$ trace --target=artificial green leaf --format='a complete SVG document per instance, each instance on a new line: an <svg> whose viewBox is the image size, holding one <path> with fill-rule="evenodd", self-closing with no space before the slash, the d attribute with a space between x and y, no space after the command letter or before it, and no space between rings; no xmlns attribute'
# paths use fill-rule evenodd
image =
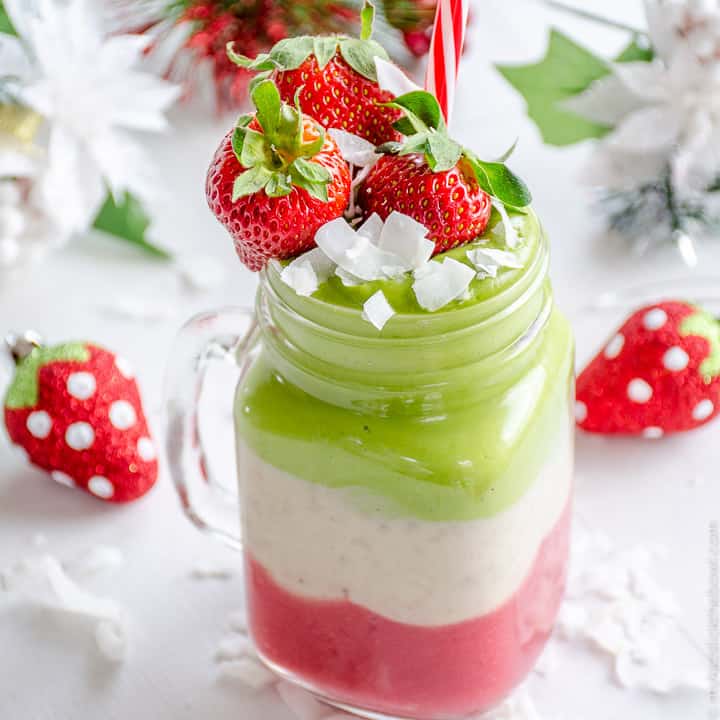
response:
<svg viewBox="0 0 720 720"><path fill-rule="evenodd" d="M265 186L265 192L268 197L279 197L289 195L292 191L292 185L291 178L284 172L274 172Z"/></svg>
<svg viewBox="0 0 720 720"><path fill-rule="evenodd" d="M149 218L140 201L132 194L125 192L119 204L110 193L93 223L94 228L130 243L154 257L166 260L171 258L170 253L147 240L146 231L150 224Z"/></svg>
<svg viewBox="0 0 720 720"><path fill-rule="evenodd" d="M391 104L408 111L413 115L420 119L427 128L440 129L445 130L445 124L439 104L437 100L431 93L421 90L417 90L405 94L395 98ZM408 115L408 119L413 120Z"/></svg>
<svg viewBox="0 0 720 720"><path fill-rule="evenodd" d="M635 35L631 41L615 59L615 62L623 63L628 62L651 62L654 58L654 50L645 42L641 42L641 36Z"/></svg>
<svg viewBox="0 0 720 720"><path fill-rule="evenodd" d="M369 40L372 35L375 13L375 9L372 3L366 0L360 13L361 26L360 39L363 40Z"/></svg>
<svg viewBox="0 0 720 720"><path fill-rule="evenodd" d="M340 51L342 56L348 64L360 74L373 81L377 81L377 73L375 63L375 57L380 57L384 59L388 59L387 52L377 42L370 40L363 40L351 38L347 38L340 41Z"/></svg>
<svg viewBox="0 0 720 720"><path fill-rule="evenodd" d="M281 109L283 104L277 87L273 81L268 79L261 82L253 89L252 100L257 110L257 119L268 137L273 137L278 131L281 121Z"/></svg>
<svg viewBox="0 0 720 720"><path fill-rule="evenodd" d="M529 117L536 123L546 143L559 146L572 144L588 138L599 138L608 133L611 128L586 120L561 106L563 101L586 90L592 83L610 72L608 63L577 44L560 32L552 30L546 56L536 64L521 66L497 66L498 71L525 97Z"/></svg>
<svg viewBox="0 0 720 720"><path fill-rule="evenodd" d="M300 36L302 37L288 38L279 41L272 49L269 55L270 59L274 62L276 67L285 70L291 70L296 69L307 59L314 49L314 38L309 36Z"/></svg>
<svg viewBox="0 0 720 720"><path fill-rule="evenodd" d="M10 409L32 408L37 406L39 394L39 373L42 368L53 362L87 362L91 356L86 344L74 342L52 347L44 346L38 347L19 362L14 378L7 391L4 402L5 406Z"/></svg>
<svg viewBox="0 0 720 720"><path fill-rule="evenodd" d="M337 50L338 44L338 37L326 37L318 36L313 39L313 55L314 53L318 65L322 70L334 56Z"/></svg>
<svg viewBox="0 0 720 720"><path fill-rule="evenodd" d="M273 174L268 168L258 165L240 174L235 180L233 187L233 192L232 201L234 202L243 197L254 194L265 187Z"/></svg>
<svg viewBox="0 0 720 720"><path fill-rule="evenodd" d="M297 158L292 164L291 168L297 172L302 178L313 183L327 183L332 179L332 175L328 169L317 163L301 158Z"/></svg>
<svg viewBox="0 0 720 720"><path fill-rule="evenodd" d="M502 163L481 161L472 154L465 154L474 170L481 188L507 206L521 208L528 206L532 200L531 193L523 181L513 173Z"/></svg>
<svg viewBox="0 0 720 720"><path fill-rule="evenodd" d="M440 172L448 170L455 166L459 160L462 154L462 149L460 145L443 134L437 133L429 133L427 136L427 150L425 157L429 167L434 172ZM403 153L406 153L407 143Z"/></svg>
<svg viewBox="0 0 720 720"><path fill-rule="evenodd" d="M272 162L272 155L265 136L261 133L250 130L245 130L245 136L240 157L240 162L243 167L250 168L259 165L269 166Z"/></svg>
<svg viewBox="0 0 720 720"><path fill-rule="evenodd" d="M6 11L0 1L0 33L10 35L17 36L17 33Z"/></svg>

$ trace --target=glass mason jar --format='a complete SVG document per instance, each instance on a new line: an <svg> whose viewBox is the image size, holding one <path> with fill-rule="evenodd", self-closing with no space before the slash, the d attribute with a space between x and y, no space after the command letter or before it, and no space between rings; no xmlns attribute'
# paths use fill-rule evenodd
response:
<svg viewBox="0 0 720 720"><path fill-rule="evenodd" d="M530 243L525 266L487 283L471 302L461 302L438 313L398 313L380 333L361 316L359 309L317 296L301 297L283 283L275 267L262 271L254 318L238 310L206 315L191 322L180 337L179 356L202 377L205 360L220 353L242 367L234 411L249 629L259 655L275 672L337 706L365 716L442 720L459 719L494 706L526 677L551 631L564 589L568 554L573 456L573 343L568 324L554 306L548 276L548 246L533 215L536 242ZM168 455L185 509L197 524L239 544L212 479L193 470L188 454L199 454L194 405L199 391L182 368L171 374Z"/></svg>

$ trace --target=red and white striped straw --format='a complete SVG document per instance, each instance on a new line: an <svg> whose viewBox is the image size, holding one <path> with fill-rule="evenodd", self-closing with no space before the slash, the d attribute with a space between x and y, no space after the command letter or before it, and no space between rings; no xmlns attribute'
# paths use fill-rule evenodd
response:
<svg viewBox="0 0 720 720"><path fill-rule="evenodd" d="M469 7L469 0L438 0L436 15L431 41L425 85L426 90L436 96L446 121L450 120L456 88L458 71L465 37Z"/></svg>

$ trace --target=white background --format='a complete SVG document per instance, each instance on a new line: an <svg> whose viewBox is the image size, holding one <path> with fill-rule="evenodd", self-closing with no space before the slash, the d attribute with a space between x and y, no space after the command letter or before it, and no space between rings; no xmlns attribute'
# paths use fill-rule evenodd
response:
<svg viewBox="0 0 720 720"><path fill-rule="evenodd" d="M252 696L241 687L218 681L212 655L226 630L226 617L243 602L239 571L230 581L193 581L191 570L199 566L238 567L235 555L198 534L182 516L169 481L164 475L151 496L126 508L111 507L57 485L25 465L0 441L0 568L33 551L33 537L41 532L59 558L72 558L98 542L120 546L128 561L123 569L94 581L91 587L120 601L133 617L130 658L123 667L111 667L98 658L89 629L81 621L68 623L25 608L0 610L0 719L5 720L290 720L290 714L273 693ZM146 142L165 176L165 199L155 208L157 237L177 250L220 259L228 271L224 285L204 295L184 292L175 272L107 239L82 238L41 266L13 277L0 276L0 329L38 329L50 342L89 338L126 355L137 369L151 419L159 426L163 373L174 334L183 320L201 309L226 304L250 304L256 279L235 260L230 241L205 208L203 179L212 151L233 119L218 120L197 104L174 112L174 133ZM528 182L553 244L553 275L558 301L575 326L580 365L596 350L624 314L624 310L592 311L587 306L601 291L631 287L649 279L666 280L661 295L687 295L678 280L692 278L671 248L640 259L603 234L576 176L589 148L556 149L542 146L536 129L525 119L522 101L491 68L491 62L524 61L542 54L549 24L557 25L596 50L609 54L626 42L626 37L519 0L485 0L475 3L470 45L460 81L454 126L458 138L491 156L521 137L512 165ZM699 652L707 646L708 524L720 515L719 421L690 435L655 442L578 437L577 460L578 513L587 526L606 531L618 545L664 543L668 559L656 570L661 583L675 592L684 612L684 626ZM647 693L618 690L612 683L609 664L579 650L547 679L532 683L538 705L546 717L573 720L700 720L707 716L708 700L699 693L660 698ZM640 1L598 0L583 5L639 25L642 21ZM129 300L159 308L160 319L117 318L105 308ZM699 275L706 275L720 262L720 244L702 247ZM221 441L228 440L231 385L219 392L228 405L214 421ZM229 446L215 462L228 477L233 471Z"/></svg>

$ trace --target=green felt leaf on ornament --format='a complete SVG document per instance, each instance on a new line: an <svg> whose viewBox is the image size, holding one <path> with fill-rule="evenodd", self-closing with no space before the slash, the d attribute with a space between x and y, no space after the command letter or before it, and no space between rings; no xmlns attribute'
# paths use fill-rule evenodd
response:
<svg viewBox="0 0 720 720"><path fill-rule="evenodd" d="M720 324L717 319L704 310L697 308L697 312L686 317L681 324L680 331L682 335L693 335L703 337L708 341L710 349L709 355L704 359L700 366L700 371L706 382L710 382L720 374Z"/></svg>
<svg viewBox="0 0 720 720"><path fill-rule="evenodd" d="M52 347L37 347L28 355L19 362L12 382L7 391L5 398L5 406L10 409L34 408L38 402L38 387L39 373L41 368L52 362L86 362L90 356L87 346L83 343L68 343Z"/></svg>
<svg viewBox="0 0 720 720"><path fill-rule="evenodd" d="M573 144L586 139L603 137L610 131L610 127L586 120L561 106L563 101L584 91L594 82L610 73L609 63L576 43L557 30L552 30L546 56L538 63L521 66L497 65L497 69L510 84L526 99L528 115L537 125L545 142L552 145L561 146Z"/></svg>
<svg viewBox="0 0 720 720"><path fill-rule="evenodd" d="M125 192L119 204L110 192L106 200L94 222L93 227L114 237L128 242L155 258L166 260L171 259L171 254L166 250L152 243L147 239L146 232L150 224L150 220L141 202L129 192Z"/></svg>
<svg viewBox="0 0 720 720"><path fill-rule="evenodd" d="M17 36L17 33L6 11L3 6L2 2L0 2L0 33L10 35Z"/></svg>

